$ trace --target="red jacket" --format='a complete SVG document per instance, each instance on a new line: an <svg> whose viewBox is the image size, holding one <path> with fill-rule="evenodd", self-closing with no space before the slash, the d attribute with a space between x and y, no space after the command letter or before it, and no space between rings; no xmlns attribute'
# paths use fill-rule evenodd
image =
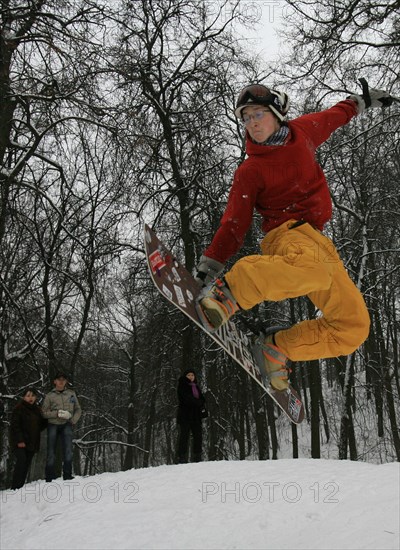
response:
<svg viewBox="0 0 400 550"><path fill-rule="evenodd" d="M315 157L316 148L328 139L335 130L349 122L357 114L356 103L350 100L345 100L322 112L307 114L288 122L289 134L283 145L273 146L258 145L252 142L247 134L246 151L248 157L236 170L227 205L219 227L210 245L205 251L204 255L224 263L238 251L251 224L254 208L260 213L263 219L262 228L265 233L291 219L304 220L321 230L332 214L332 204L326 178Z"/></svg>

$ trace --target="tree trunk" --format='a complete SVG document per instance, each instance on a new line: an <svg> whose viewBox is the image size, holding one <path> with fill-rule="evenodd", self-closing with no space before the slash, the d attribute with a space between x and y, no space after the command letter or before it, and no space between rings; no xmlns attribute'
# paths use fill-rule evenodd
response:
<svg viewBox="0 0 400 550"><path fill-rule="evenodd" d="M312 458L320 458L320 416L319 414L320 410L321 388L320 370L319 360L309 361L308 367L310 386L311 412L311 454Z"/></svg>
<svg viewBox="0 0 400 550"><path fill-rule="evenodd" d="M251 385L252 396L254 411L254 416L258 445L258 454L259 460L265 460L269 459L269 441L268 426L266 414L265 400L261 400L261 391L257 384L252 382Z"/></svg>
<svg viewBox="0 0 400 550"><path fill-rule="evenodd" d="M354 354L347 357L343 393L343 401L339 445L339 459L347 459L347 451L349 446L351 460L357 460L357 450L353 422L353 418L351 405L352 399L352 393L354 382L354 367L355 357Z"/></svg>

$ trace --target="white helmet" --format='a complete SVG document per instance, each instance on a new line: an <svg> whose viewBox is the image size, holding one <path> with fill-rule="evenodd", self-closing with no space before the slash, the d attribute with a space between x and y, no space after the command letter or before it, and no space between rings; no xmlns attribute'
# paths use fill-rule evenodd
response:
<svg viewBox="0 0 400 550"><path fill-rule="evenodd" d="M275 115L280 121L283 121L289 109L289 99L286 93L273 90L271 90L265 86L260 84L253 84L246 87L240 92L236 105L234 113L237 118L241 117L242 110L247 106L252 105L260 105L267 106Z"/></svg>

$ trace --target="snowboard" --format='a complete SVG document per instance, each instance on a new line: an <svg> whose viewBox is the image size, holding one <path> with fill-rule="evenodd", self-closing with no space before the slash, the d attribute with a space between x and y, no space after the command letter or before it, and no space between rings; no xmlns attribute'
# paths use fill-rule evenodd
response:
<svg viewBox="0 0 400 550"><path fill-rule="evenodd" d="M258 363L262 358L261 342L257 343L257 335L249 336L238 328L231 319L214 332L207 330L200 320L196 307L196 301L201 289L191 273L181 264L170 250L160 241L155 233L146 223L144 229L144 243L149 270L152 280L159 291L168 301L181 311L202 330L206 333L254 379L294 424L300 424L304 418L304 408L298 393L289 385L289 389L282 391L276 391L270 384L267 376L260 370Z"/></svg>

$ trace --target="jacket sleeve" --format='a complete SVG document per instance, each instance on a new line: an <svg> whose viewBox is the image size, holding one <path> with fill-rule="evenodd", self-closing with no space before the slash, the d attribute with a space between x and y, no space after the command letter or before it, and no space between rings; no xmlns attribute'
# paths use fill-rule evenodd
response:
<svg viewBox="0 0 400 550"><path fill-rule="evenodd" d="M43 402L42 410L42 414L45 419L56 418L58 417L58 409L56 410L51 410L51 396L50 394L46 394L46 395Z"/></svg>
<svg viewBox="0 0 400 550"><path fill-rule="evenodd" d="M46 428L48 424L48 420L44 417L42 407L38 406L38 411L40 416L40 420L39 424L40 426L40 430L42 431Z"/></svg>
<svg viewBox="0 0 400 550"><path fill-rule="evenodd" d="M307 114L300 117L290 122L290 126L299 127L306 133L311 140L315 148L319 146L327 140L335 130L349 123L352 118L357 115L357 106L354 100L344 100L330 108L320 112Z"/></svg>
<svg viewBox="0 0 400 550"><path fill-rule="evenodd" d="M252 222L253 214L260 185L262 180L255 172L255 170L245 162L236 170L224 214L221 219L219 227L209 247L204 251L204 255L220 262L224 263L231 257L238 252L242 245L246 234Z"/></svg>
<svg viewBox="0 0 400 550"><path fill-rule="evenodd" d="M22 423L22 418L20 409L16 408L12 412L10 424L10 431L12 444L16 446L18 443L25 442L25 438Z"/></svg>

